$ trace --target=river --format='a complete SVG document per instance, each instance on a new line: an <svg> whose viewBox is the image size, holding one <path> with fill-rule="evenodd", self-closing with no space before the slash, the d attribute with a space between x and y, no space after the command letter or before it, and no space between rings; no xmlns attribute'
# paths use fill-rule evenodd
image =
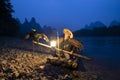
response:
<svg viewBox="0 0 120 80"><path fill-rule="evenodd" d="M119 69L120 65L120 61L119 63L120 59L120 37L79 37L81 38L76 38L83 43L84 47L83 54L89 56L93 58L93 61L99 63L97 64L101 63L100 64L108 67L112 69Z"/></svg>

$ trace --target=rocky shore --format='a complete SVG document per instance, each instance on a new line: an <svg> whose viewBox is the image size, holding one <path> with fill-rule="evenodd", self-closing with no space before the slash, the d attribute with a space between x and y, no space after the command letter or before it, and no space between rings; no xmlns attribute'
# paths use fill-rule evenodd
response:
<svg viewBox="0 0 120 80"><path fill-rule="evenodd" d="M57 66L51 65L46 63L46 59L48 58L52 58L51 53L50 55L50 50L45 48L41 46L38 46L34 44L30 41L24 40L25 39L14 38L4 37L0 37L0 80L108 80L102 73L99 69L99 66L92 64L92 62L83 61L84 65L87 70L86 72L76 71L77 70L72 70Z"/></svg>

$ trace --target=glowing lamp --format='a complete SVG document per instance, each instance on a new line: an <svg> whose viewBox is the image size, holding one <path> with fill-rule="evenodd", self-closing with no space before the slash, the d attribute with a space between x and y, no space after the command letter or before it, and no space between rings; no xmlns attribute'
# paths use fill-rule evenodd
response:
<svg viewBox="0 0 120 80"><path fill-rule="evenodd" d="M50 44L50 46L55 47L56 47L56 41L51 41Z"/></svg>

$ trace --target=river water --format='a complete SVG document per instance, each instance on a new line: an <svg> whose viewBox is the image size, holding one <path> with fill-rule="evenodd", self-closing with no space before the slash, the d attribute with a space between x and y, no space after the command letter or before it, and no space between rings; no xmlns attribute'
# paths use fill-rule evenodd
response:
<svg viewBox="0 0 120 80"><path fill-rule="evenodd" d="M93 58L93 61L99 63L101 63L101 65L104 65L111 68L118 69L120 68L120 37L79 37L81 38L76 38L83 43L84 47L83 54Z"/></svg>

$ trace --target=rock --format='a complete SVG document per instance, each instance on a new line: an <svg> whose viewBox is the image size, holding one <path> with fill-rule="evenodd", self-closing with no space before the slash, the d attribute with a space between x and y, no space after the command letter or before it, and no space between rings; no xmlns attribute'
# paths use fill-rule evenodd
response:
<svg viewBox="0 0 120 80"><path fill-rule="evenodd" d="M5 73L12 73L13 72L11 68L7 68L5 71Z"/></svg>
<svg viewBox="0 0 120 80"><path fill-rule="evenodd" d="M2 62L1 60L1 63L6 65L7 64L7 60L3 60Z"/></svg>
<svg viewBox="0 0 120 80"><path fill-rule="evenodd" d="M13 74L13 75L16 79L19 75L18 71L14 71Z"/></svg>
<svg viewBox="0 0 120 80"><path fill-rule="evenodd" d="M46 66L43 65L39 66L39 68L43 70L45 67Z"/></svg>
<svg viewBox="0 0 120 80"><path fill-rule="evenodd" d="M0 78L0 80L7 80L4 78Z"/></svg>
<svg viewBox="0 0 120 80"><path fill-rule="evenodd" d="M71 76L67 74L66 74L63 79L66 80L72 80Z"/></svg>

